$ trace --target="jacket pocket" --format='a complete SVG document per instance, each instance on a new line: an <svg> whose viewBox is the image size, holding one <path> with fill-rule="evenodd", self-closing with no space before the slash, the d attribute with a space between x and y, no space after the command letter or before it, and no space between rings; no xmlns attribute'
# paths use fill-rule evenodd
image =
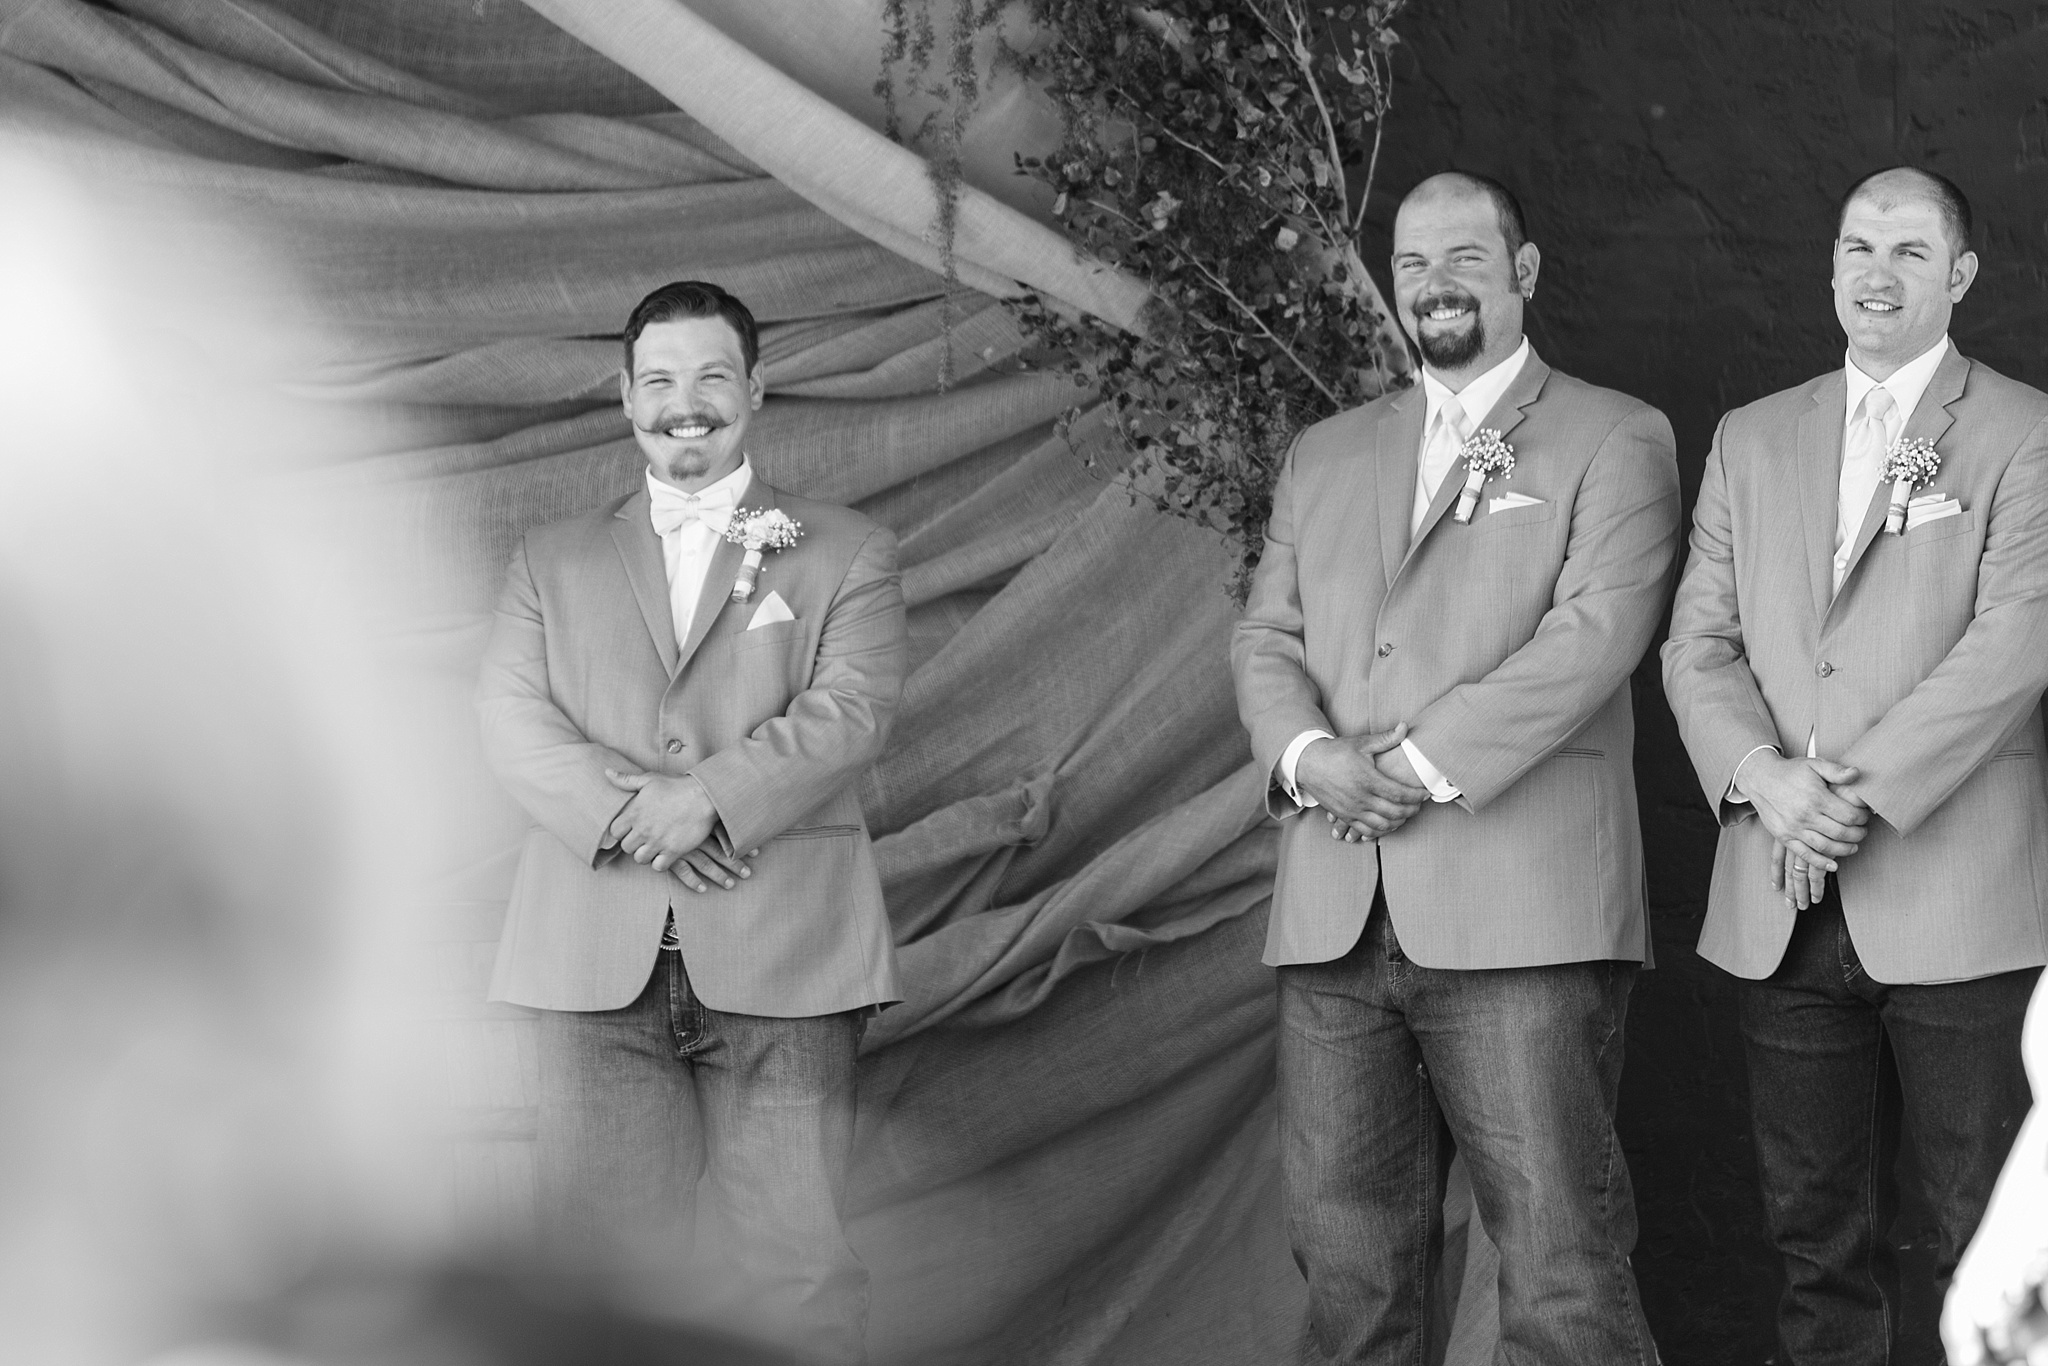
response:
<svg viewBox="0 0 2048 1366"><path fill-rule="evenodd" d="M1511 508L1476 518L1471 525L1475 531L1506 528L1550 521L1556 517L1559 508L1554 501L1547 501L1536 505Z"/></svg>
<svg viewBox="0 0 2048 1366"><path fill-rule="evenodd" d="M856 825L842 824L788 829L772 839L811 839L847 837L858 833L860 827Z"/></svg>
<svg viewBox="0 0 2048 1366"><path fill-rule="evenodd" d="M1602 759L1606 757L1603 750L1593 748L1568 746L1555 751L1554 757L1570 757L1594 759Z"/></svg>
<svg viewBox="0 0 2048 1366"><path fill-rule="evenodd" d="M1967 509L1959 513L1933 521L1905 532L1903 538L1908 548L1940 542L1976 530L1977 520L1974 509Z"/></svg>
<svg viewBox="0 0 2048 1366"><path fill-rule="evenodd" d="M804 622L798 618L742 631L731 638L735 651L787 643L795 639L803 632Z"/></svg>

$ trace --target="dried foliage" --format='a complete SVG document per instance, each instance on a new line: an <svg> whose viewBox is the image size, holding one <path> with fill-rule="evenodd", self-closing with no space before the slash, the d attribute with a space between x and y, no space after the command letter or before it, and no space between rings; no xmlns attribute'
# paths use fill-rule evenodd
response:
<svg viewBox="0 0 2048 1366"><path fill-rule="evenodd" d="M1080 252L1146 280L1156 301L1136 334L1029 297L1013 306L1044 354L1094 395L1126 450L1130 488L1166 511L1221 531L1240 555L1231 591L1241 600L1261 551L1273 484L1289 440L1302 426L1407 382L1407 348L1379 308L1357 248L1391 95L1392 22L1406 0L1335 5L1317 0L1170 0L1140 8L1102 0L1019 0L1039 37L1027 50L1003 47L1003 57L1054 99L1063 119L1056 152L1018 165L1055 192L1054 209ZM924 85L952 111L912 135L934 164L943 238L950 225L945 205L958 191L958 144L974 92L973 33L993 27L1000 7L952 0L948 81ZM882 90L892 101L897 67L928 83L937 37L926 0L890 0Z"/></svg>

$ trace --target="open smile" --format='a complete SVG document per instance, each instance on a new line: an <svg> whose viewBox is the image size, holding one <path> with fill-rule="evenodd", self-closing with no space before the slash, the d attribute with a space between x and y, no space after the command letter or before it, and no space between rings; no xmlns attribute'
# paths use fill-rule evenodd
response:
<svg viewBox="0 0 2048 1366"><path fill-rule="evenodd" d="M1857 300L1856 306L1859 310L1881 316L1895 312L1901 308L1900 304L1878 299Z"/></svg>
<svg viewBox="0 0 2048 1366"><path fill-rule="evenodd" d="M1479 310L1479 302L1469 295L1447 291L1440 291L1435 293L1419 295L1411 306L1419 324L1452 324L1470 316L1476 316Z"/></svg>

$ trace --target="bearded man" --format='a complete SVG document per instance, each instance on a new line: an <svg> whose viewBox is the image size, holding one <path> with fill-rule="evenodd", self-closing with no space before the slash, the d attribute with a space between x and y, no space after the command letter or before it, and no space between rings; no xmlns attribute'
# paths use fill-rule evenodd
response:
<svg viewBox="0 0 2048 1366"><path fill-rule="evenodd" d="M1969 202L1949 180L1903 166L1861 180L1839 205L1832 302L1848 344L1842 367L1725 415L1707 463L1664 661L1665 688L1721 831L1699 954L1737 977L1764 1208L1787 1274L1777 1319L1784 1360L1797 1366L1875 1365L1897 1359L1901 1275L1887 1235L1898 1202L1893 1164L1906 1125L1939 1235L1935 1274L1945 1284L1977 1225L2030 1100L2019 1040L2027 1001L2048 950L2048 812L2040 699L2048 681L2048 396L1963 357L1948 337L1949 320L1977 275Z"/></svg>
<svg viewBox="0 0 2048 1366"><path fill-rule="evenodd" d="M695 1295L830 1362L861 1361L867 1277L842 1234L839 1206L852 1139L855 1054L867 1015L898 996L889 924L854 783L880 752L901 693L907 635L893 535L853 511L792 496L763 481L746 454L746 431L765 394L755 321L742 302L711 283L675 282L647 295L625 324L621 399L647 466L644 488L590 512L527 532L513 557L483 665L477 703L493 769L531 817L499 951L490 997L540 1009L542 1103L537 1160L550 1248L642 1285L649 1296ZM777 509L798 527L794 544L764 546L753 590L740 591L748 527ZM690 1256L701 1179L715 1231Z"/></svg>
<svg viewBox="0 0 2048 1366"><path fill-rule="evenodd" d="M1452 1148L1466 1157L1482 1222L1500 1248L1500 1360L1574 1366L1656 1360L1628 1259L1636 1234L1631 1185L1613 1125L1629 989L1649 950L1633 771L1629 679L1658 627L1680 527L1679 489L1670 424L1653 407L1550 370L1521 334L1542 261L1513 196L1494 180L1453 171L1422 182L1398 209L1392 266L1398 316L1423 358L1422 384L1314 425L1297 437L1277 484L1266 546L1232 649L1240 710L1284 828L1265 961L1278 967L1283 1182L1292 1246L1309 1283L1312 1340L1323 1361L1427 1361L1443 1344L1427 1307L1442 1248L1441 1206Z"/></svg>

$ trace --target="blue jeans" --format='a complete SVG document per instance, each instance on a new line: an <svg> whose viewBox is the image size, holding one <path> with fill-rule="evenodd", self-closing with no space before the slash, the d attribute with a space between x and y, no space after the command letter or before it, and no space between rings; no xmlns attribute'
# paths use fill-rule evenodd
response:
<svg viewBox="0 0 2048 1366"><path fill-rule="evenodd" d="M794 1345L821 1362L862 1362L868 1278L842 1231L840 1208L853 1137L856 1055L867 1012L787 1019L724 1013L697 999L678 951L662 951L642 995L623 1009L599 1012L543 1012L540 1028L541 1105L536 1157L544 1250L688 1317L703 1317Z"/></svg>
<svg viewBox="0 0 2048 1366"><path fill-rule="evenodd" d="M1800 914L1783 961L1770 979L1743 984L1740 1013L1750 1079L1752 1124L1769 1228L1788 1277L1777 1316L1787 1366L1876 1366L1896 1360L1900 1273L1888 1236L1898 1205L1895 1163L1903 1127L1910 1127L1938 1235L1936 1304L1974 1231L2031 1099L2020 1050L2021 1024L2039 968L1969 981L1928 985L1886 985L1863 972L1832 884L1821 904Z"/></svg>
<svg viewBox="0 0 2048 1366"><path fill-rule="evenodd" d="M1501 1253L1499 1364L1592 1366L1657 1360L1628 1258L1637 1236L1632 1189L1613 1123L1623 1052L1622 1032L1636 965L1609 961L1478 971L1425 968L1406 960L1381 901L1357 945L1341 960L1279 969L1279 1087L1284 1195L1292 1246L1309 1286L1311 1344L1327 1362L1417 1366L1442 1358L1444 1327L1429 1312L1442 1252L1442 1205L1453 1146L1467 1159L1479 1215Z"/></svg>

